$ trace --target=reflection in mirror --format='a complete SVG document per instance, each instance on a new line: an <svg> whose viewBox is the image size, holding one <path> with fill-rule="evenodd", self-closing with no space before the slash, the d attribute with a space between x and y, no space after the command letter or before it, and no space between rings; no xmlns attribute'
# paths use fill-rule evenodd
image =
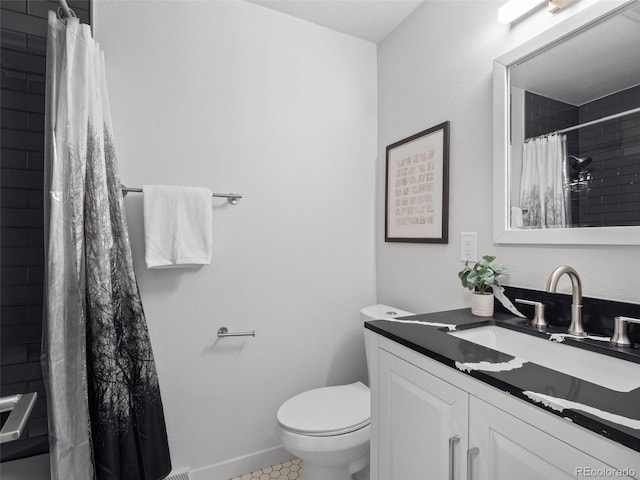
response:
<svg viewBox="0 0 640 480"><path fill-rule="evenodd" d="M510 117L511 150L509 155L510 230L586 227L640 226L640 6L636 3L627 8L564 39L509 67Z"/></svg>

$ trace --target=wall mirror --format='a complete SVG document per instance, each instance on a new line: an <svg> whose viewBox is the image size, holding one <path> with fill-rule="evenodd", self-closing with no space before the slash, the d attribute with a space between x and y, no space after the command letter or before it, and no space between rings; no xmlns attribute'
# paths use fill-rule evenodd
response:
<svg viewBox="0 0 640 480"><path fill-rule="evenodd" d="M640 245L640 0L597 2L494 61L494 242L501 243L602 244Z"/></svg>

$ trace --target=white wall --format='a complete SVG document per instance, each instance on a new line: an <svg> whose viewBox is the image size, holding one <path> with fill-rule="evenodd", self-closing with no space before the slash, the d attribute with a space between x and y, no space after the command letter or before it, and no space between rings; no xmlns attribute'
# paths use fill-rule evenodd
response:
<svg viewBox="0 0 640 480"><path fill-rule="evenodd" d="M640 277L636 274L640 263L640 247L494 245L492 241L492 60L557 22L594 3L589 0L581 0L559 14L552 15L543 10L511 27L497 23L497 11L504 1L426 1L398 28L378 46L378 80L379 106L377 204L377 271L378 301L418 312L427 312L469 306L468 292L459 285L457 274L464 264L459 259L460 231L478 231L478 254L496 254L499 261L510 269L511 284L544 290L548 276L557 265L566 264L573 265L582 276L585 295L637 302L640 298ZM384 180L385 146L446 120L451 120L450 242L446 245L384 243ZM562 287L566 290L569 284L563 280Z"/></svg>
<svg viewBox="0 0 640 480"><path fill-rule="evenodd" d="M376 46L242 1L99 1L95 3L94 29L105 51L115 136L123 183L132 186L160 183L206 186L221 192L239 192L245 197L236 207L214 199L214 255L212 265L196 270L149 270L145 269L141 195L130 194L125 201L136 268L159 373L174 467L190 466L208 473L197 478L218 478L207 466L278 446L275 414L282 401L306 389L365 379L365 354L359 308L375 302L374 231L376 132ZM216 340L216 332L221 325L233 330L256 330L256 338Z"/></svg>

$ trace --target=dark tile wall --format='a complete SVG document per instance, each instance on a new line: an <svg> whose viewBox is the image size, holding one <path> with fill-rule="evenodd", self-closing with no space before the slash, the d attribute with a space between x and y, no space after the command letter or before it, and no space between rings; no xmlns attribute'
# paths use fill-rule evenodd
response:
<svg viewBox="0 0 640 480"><path fill-rule="evenodd" d="M617 226L640 225L640 113L579 129L579 152L581 156L589 155L594 159L590 167L593 179L588 192L580 194L578 212L581 226ZM634 108L640 107L640 85L615 94L607 96L579 107L579 122L583 123Z"/></svg>
<svg viewBox="0 0 640 480"><path fill-rule="evenodd" d="M578 107L573 105L552 99L530 92L525 92L525 138L527 139L551 133L564 128L578 124ZM567 135L567 149L570 155L576 155L578 150L578 134L570 131Z"/></svg>
<svg viewBox="0 0 640 480"><path fill-rule="evenodd" d="M0 114L0 309L0 396L36 391L38 399L26 428L19 440L3 444L0 450L0 461L6 461L48 452L46 401L40 362L42 322L44 252L43 247L43 166L47 13L49 9L56 10L58 5L54 0L2 0L0 7ZM69 5L84 23L89 23L90 0L69 0Z"/></svg>

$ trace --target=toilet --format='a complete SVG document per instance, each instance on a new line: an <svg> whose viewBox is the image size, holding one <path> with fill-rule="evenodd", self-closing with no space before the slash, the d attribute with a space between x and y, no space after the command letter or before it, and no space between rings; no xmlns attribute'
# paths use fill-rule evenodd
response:
<svg viewBox="0 0 640 480"><path fill-rule="evenodd" d="M303 392L284 402L277 412L280 440L286 450L303 461L302 480L368 480L370 425L370 392L368 387L360 381L347 385L323 387ZM414 314L380 304L362 308L361 313L362 320L388 319Z"/></svg>

